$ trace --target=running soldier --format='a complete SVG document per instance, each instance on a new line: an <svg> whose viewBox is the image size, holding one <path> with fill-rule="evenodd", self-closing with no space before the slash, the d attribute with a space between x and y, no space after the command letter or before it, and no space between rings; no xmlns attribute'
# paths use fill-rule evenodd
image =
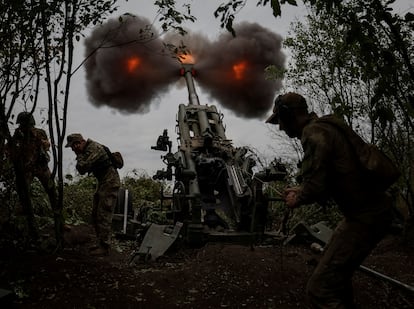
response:
<svg viewBox="0 0 414 309"><path fill-rule="evenodd" d="M338 225L319 263L307 284L307 296L312 308L354 308L352 277L354 272L386 234L391 221L391 202L390 197L373 183L367 180L367 175L360 165L353 149L343 133L331 125L317 120L320 118L314 113L308 113L306 101L302 96L295 93L289 93L277 97L273 113L265 122L273 124L279 124L279 129L284 131L289 137L300 139L304 152L304 156L301 167L300 186L285 189L285 201L287 206L292 209L304 205L322 201L332 197L345 217Z"/></svg>

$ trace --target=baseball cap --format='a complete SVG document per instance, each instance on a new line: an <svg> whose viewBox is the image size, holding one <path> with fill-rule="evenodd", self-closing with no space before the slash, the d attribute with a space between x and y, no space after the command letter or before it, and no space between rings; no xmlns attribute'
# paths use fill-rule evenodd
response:
<svg viewBox="0 0 414 309"><path fill-rule="evenodd" d="M282 108L283 109L287 110L288 109L295 109L297 108L302 109L306 109L307 111L307 106L306 101L304 97L296 93L290 92L287 93L283 95L279 95L275 100L274 104L273 113L265 122L268 123L275 124L279 124L280 116Z"/></svg>
<svg viewBox="0 0 414 309"><path fill-rule="evenodd" d="M66 143L65 147L70 147L76 142L80 142L84 139L82 135L78 133L74 133L67 136L67 145Z"/></svg>

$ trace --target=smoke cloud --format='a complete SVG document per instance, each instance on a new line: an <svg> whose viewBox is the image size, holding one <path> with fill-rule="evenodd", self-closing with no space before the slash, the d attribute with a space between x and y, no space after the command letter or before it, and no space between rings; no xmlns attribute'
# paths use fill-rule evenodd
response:
<svg viewBox="0 0 414 309"><path fill-rule="evenodd" d="M127 113L133 112L144 113L148 112L151 103L171 86L178 77L179 62L171 58L165 50L163 43L160 39L158 33L149 27L150 21L141 17L123 15L121 23L118 19L112 20L94 30L91 36L86 41L86 56L91 55L86 63L86 69L87 87L91 102L98 106L106 105Z"/></svg>
<svg viewBox="0 0 414 309"><path fill-rule="evenodd" d="M278 35L257 24L243 23L235 27L237 36L235 37L228 33L222 34L214 44L208 57L203 57L199 64L197 80L204 89L224 106L233 111L239 116L254 118L263 116L272 106L275 93L282 86L281 81L266 80L264 72L267 66L274 65L279 68L284 68L285 55L281 52L282 38Z"/></svg>
<svg viewBox="0 0 414 309"><path fill-rule="evenodd" d="M170 35L161 40L153 30L146 28L151 23L142 17L127 17L121 23L117 20L113 20L94 31L86 43L87 54L93 53L86 65L88 92L94 105L108 105L121 111L143 113L148 112L150 104L171 86L179 80L181 85L186 85L179 75L180 62L176 59L164 52L164 43L177 45L184 44L194 58L195 80L199 86L224 107L233 111L238 116L249 118L261 118L272 108L275 92L281 88L281 81L265 80L264 69L271 64L279 68L284 68L285 57L281 50L282 37L255 23L242 23L235 27L237 36L233 37L228 33L222 34L217 40L211 41L201 34L189 32L186 36Z"/></svg>

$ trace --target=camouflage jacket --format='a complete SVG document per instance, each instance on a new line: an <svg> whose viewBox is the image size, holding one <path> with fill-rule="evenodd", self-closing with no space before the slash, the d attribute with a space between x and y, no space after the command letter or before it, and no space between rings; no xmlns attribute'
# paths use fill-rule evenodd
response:
<svg viewBox="0 0 414 309"><path fill-rule="evenodd" d="M119 175L117 171L113 166L104 148L104 146L92 140L88 139L86 142L85 148L83 152L77 155L76 159L77 161L76 168L80 174L91 173L96 177L98 181L98 185L102 184L105 182L112 182L114 185L119 187L120 182Z"/></svg>
<svg viewBox="0 0 414 309"><path fill-rule="evenodd" d="M331 198L337 203L340 209L346 217L355 217L362 218L369 221L371 217L384 212L389 206L386 198L384 200L384 193L376 191L367 180L366 173L361 169L358 159L354 150L343 134L336 128L329 124L323 122L319 122L316 114L311 114L309 122L304 129L301 138L304 154L300 173L301 189L298 195L298 205L324 201Z"/></svg>
<svg viewBox="0 0 414 309"><path fill-rule="evenodd" d="M25 169L29 169L31 170L37 167L43 167L47 165L50 160L48 152L50 148L50 143L47 136L46 132L42 129L31 127L33 128L23 129L19 127L15 131L13 137L13 146L11 150L10 149L12 159L21 161L24 165Z"/></svg>

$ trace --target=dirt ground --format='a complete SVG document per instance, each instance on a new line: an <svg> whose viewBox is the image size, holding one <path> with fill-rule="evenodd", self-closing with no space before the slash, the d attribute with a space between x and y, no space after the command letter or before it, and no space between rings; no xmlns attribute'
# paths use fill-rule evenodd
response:
<svg viewBox="0 0 414 309"><path fill-rule="evenodd" d="M223 243L208 243L200 248L173 248L155 262L141 262L131 263L133 252L139 245L134 241L116 241L110 255L105 257L93 257L88 254L90 238L75 236L79 241L70 241L62 252L53 254L40 253L34 250L24 252L16 249L3 248L0 260L0 288L15 291L15 298L7 304L5 297L0 302L0 308L195 308L306 308L304 293L306 282L317 262L319 255L311 251L309 244L298 244L257 246ZM354 277L355 299L360 308L414 308L414 293L401 289L390 283L358 271ZM379 246L363 264L368 267L407 284L414 286L413 256L414 249L403 246L399 236L391 235L381 242ZM79 233L90 232L87 226Z"/></svg>

